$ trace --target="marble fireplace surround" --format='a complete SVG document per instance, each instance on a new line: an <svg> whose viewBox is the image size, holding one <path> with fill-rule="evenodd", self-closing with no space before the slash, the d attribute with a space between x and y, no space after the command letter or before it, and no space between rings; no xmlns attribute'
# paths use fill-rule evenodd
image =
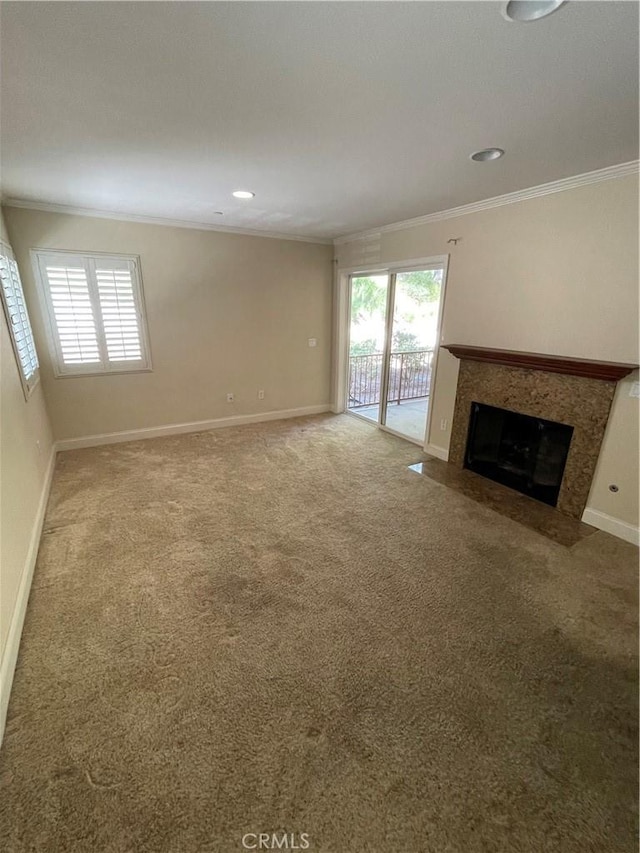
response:
<svg viewBox="0 0 640 853"><path fill-rule="evenodd" d="M580 519L586 505L615 391L617 381L635 369L637 365L593 361L546 355L458 345L444 345L448 350L461 361L457 388L448 463L463 469L472 402L477 402L573 426L574 430L556 509L569 517Z"/></svg>

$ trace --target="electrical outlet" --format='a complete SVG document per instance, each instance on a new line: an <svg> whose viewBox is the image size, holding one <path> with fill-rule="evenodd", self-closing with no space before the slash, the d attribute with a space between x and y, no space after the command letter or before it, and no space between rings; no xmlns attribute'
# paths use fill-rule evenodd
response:
<svg viewBox="0 0 640 853"><path fill-rule="evenodd" d="M227 394L226 398L228 403L234 402L234 393L227 393Z"/></svg>
<svg viewBox="0 0 640 853"><path fill-rule="evenodd" d="M445 431L447 428L447 419L442 419L440 423L440 429L441 431Z"/></svg>
<svg viewBox="0 0 640 853"><path fill-rule="evenodd" d="M265 396L265 393L262 389L258 391L258 398L259 400L263 400Z"/></svg>
<svg viewBox="0 0 640 853"><path fill-rule="evenodd" d="M308 346L311 348L313 348L317 346L317 339L315 338L309 338L308 341Z"/></svg>
<svg viewBox="0 0 640 853"><path fill-rule="evenodd" d="M632 382L629 392L629 397L636 398L640 398L640 382Z"/></svg>

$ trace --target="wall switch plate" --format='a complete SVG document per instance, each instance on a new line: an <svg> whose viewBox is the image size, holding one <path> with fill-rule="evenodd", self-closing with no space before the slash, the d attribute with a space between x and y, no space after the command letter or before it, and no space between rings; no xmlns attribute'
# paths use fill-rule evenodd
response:
<svg viewBox="0 0 640 853"><path fill-rule="evenodd" d="M315 338L309 338L308 341L308 346L312 348L317 346L317 339Z"/></svg>
<svg viewBox="0 0 640 853"><path fill-rule="evenodd" d="M259 390L258 393L258 398L259 400L263 400L265 396L265 394L264 390Z"/></svg>
<svg viewBox="0 0 640 853"><path fill-rule="evenodd" d="M228 403L229 402L234 402L234 393L227 393L226 398Z"/></svg>
<svg viewBox="0 0 640 853"><path fill-rule="evenodd" d="M640 398L640 382L632 382L629 392L629 397L636 398Z"/></svg>

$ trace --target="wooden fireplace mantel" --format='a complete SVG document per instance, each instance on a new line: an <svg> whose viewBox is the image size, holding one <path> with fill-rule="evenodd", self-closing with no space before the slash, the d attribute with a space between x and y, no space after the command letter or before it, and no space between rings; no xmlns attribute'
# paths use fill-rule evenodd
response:
<svg viewBox="0 0 640 853"><path fill-rule="evenodd" d="M457 358L498 364L511 367L544 371L598 379L606 381L618 381L636 369L639 365L599 361L568 357L463 345L450 344L442 346Z"/></svg>

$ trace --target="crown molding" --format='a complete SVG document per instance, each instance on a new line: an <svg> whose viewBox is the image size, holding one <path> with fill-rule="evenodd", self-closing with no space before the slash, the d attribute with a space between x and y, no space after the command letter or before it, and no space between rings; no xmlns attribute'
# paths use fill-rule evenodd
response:
<svg viewBox="0 0 640 853"><path fill-rule="evenodd" d="M120 221L217 232L325 245L339 245L353 241L377 238L383 233L403 230L465 215L608 180L616 179L638 173L639 160L629 162L574 176L453 208L337 237L333 239L298 235L255 229L247 229L186 220L177 220L67 205L4 197L1 201L2 206L89 217L109 219Z"/></svg>
<svg viewBox="0 0 640 853"><path fill-rule="evenodd" d="M362 240L385 233L402 230L461 216L555 193L605 181L623 177L638 173L639 160L629 162L574 176L569 177L495 197L422 216L334 238L334 246L358 240Z"/></svg>
<svg viewBox="0 0 640 853"><path fill-rule="evenodd" d="M67 205L11 198L3 198L1 202L2 206L79 216L108 219L129 222L199 230L212 231L232 234L328 245L332 245L333 240L328 239L252 229L246 229L185 220L177 220L133 214L128 214L90 208L84 208Z"/></svg>

